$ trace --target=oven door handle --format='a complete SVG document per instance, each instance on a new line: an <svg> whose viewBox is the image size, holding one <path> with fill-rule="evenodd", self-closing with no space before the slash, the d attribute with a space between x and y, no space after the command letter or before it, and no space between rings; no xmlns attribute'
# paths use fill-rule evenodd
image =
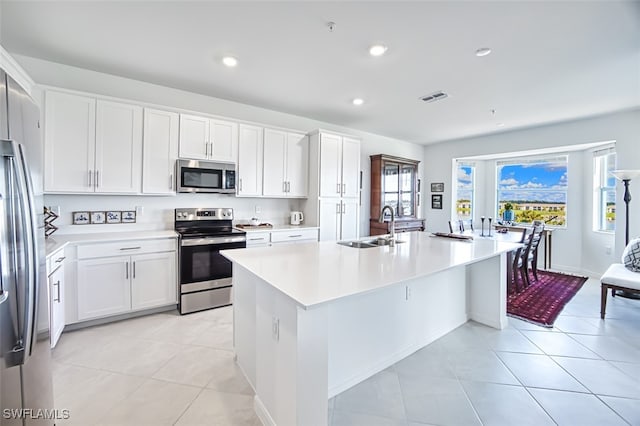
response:
<svg viewBox="0 0 640 426"><path fill-rule="evenodd" d="M246 236L239 236L235 237L217 237L195 238L186 238L181 239L181 246L196 246L218 244L233 243L242 242L246 242Z"/></svg>

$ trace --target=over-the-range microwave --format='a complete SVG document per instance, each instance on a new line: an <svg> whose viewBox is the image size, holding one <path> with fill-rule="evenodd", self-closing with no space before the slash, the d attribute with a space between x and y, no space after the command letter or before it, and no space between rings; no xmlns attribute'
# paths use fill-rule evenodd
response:
<svg viewBox="0 0 640 426"><path fill-rule="evenodd" d="M193 160L177 160L177 188L178 192L230 193L235 193L236 182L235 168L235 164L218 162Z"/></svg>

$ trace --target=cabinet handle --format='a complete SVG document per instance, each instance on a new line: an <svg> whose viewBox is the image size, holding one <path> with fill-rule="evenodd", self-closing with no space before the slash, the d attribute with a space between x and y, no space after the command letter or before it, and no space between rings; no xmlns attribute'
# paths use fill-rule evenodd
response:
<svg viewBox="0 0 640 426"><path fill-rule="evenodd" d="M347 204L343 203L341 205L341 214L345 214L346 210L346 205Z"/></svg>
<svg viewBox="0 0 640 426"><path fill-rule="evenodd" d="M241 191L242 191L242 178L240 178L239 181L239 185L238 190Z"/></svg>
<svg viewBox="0 0 640 426"><path fill-rule="evenodd" d="M209 150L209 155L211 159L213 156L213 142L210 142L209 145L210 145Z"/></svg>
<svg viewBox="0 0 640 426"><path fill-rule="evenodd" d="M66 258L66 256L62 256L64 257L61 257L55 260L55 263L59 263L65 260Z"/></svg>
<svg viewBox="0 0 640 426"><path fill-rule="evenodd" d="M60 281L58 280L56 284L53 284L57 286L57 299L54 299L54 301L59 303L61 302L60 287Z"/></svg>
<svg viewBox="0 0 640 426"><path fill-rule="evenodd" d="M340 204L338 203L336 203L336 214L340 214Z"/></svg>
<svg viewBox="0 0 640 426"><path fill-rule="evenodd" d="M292 238L297 238L302 237L302 234L297 234L295 235L290 235L287 237Z"/></svg>
<svg viewBox="0 0 640 426"><path fill-rule="evenodd" d="M95 185L97 189L99 186L100 181L99 176L99 170L96 170L95 175L96 184Z"/></svg>
<svg viewBox="0 0 640 426"><path fill-rule="evenodd" d="M286 193L286 181L283 181L283 192Z"/></svg>
<svg viewBox="0 0 640 426"><path fill-rule="evenodd" d="M287 181L287 192L290 192L290 181Z"/></svg>
<svg viewBox="0 0 640 426"><path fill-rule="evenodd" d="M136 263L137 262L133 261L133 279L137 278L136 277Z"/></svg>
<svg viewBox="0 0 640 426"><path fill-rule="evenodd" d="M172 190L173 188L173 174L170 174L169 177L169 189Z"/></svg>
<svg viewBox="0 0 640 426"><path fill-rule="evenodd" d="M208 157L208 149L209 145L208 141L205 140L205 157Z"/></svg>
<svg viewBox="0 0 640 426"><path fill-rule="evenodd" d="M128 279L129 279L129 263L127 260L125 270L125 278Z"/></svg>
<svg viewBox="0 0 640 426"><path fill-rule="evenodd" d="M417 204L419 207L420 203L420 195L418 192L417 197Z"/></svg>
<svg viewBox="0 0 640 426"><path fill-rule="evenodd" d="M90 170L88 172L88 185L90 188L93 184L93 172L94 171Z"/></svg>
<svg viewBox="0 0 640 426"><path fill-rule="evenodd" d="M342 194L345 194L346 192L346 184L342 184Z"/></svg>
<svg viewBox="0 0 640 426"><path fill-rule="evenodd" d="M339 194L340 194L341 188L341 184L339 183L337 183L337 188L336 192Z"/></svg>
<svg viewBox="0 0 640 426"><path fill-rule="evenodd" d="M249 238L249 241L261 241L265 239L264 237L260 238Z"/></svg>
<svg viewBox="0 0 640 426"><path fill-rule="evenodd" d="M139 246L136 247L126 247L120 248L121 251L130 250L134 250L142 248Z"/></svg>

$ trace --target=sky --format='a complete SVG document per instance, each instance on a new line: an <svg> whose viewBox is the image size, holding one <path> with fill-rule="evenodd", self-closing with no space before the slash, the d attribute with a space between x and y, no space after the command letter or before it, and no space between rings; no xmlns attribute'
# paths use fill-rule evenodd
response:
<svg viewBox="0 0 640 426"><path fill-rule="evenodd" d="M518 200L566 203L567 177L567 163L564 159L556 161L543 161L535 163L502 165L498 167L498 178L499 200Z"/></svg>

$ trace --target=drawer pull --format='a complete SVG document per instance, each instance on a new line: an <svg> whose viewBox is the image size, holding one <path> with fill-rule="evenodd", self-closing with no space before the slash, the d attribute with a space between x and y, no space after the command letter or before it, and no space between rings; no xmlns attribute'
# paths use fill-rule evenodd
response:
<svg viewBox="0 0 640 426"><path fill-rule="evenodd" d="M261 241L265 239L264 237L260 238L251 238L248 240L253 241Z"/></svg>
<svg viewBox="0 0 640 426"><path fill-rule="evenodd" d="M139 246L136 247L130 247L120 248L121 251L128 250L134 250L142 248Z"/></svg>
<svg viewBox="0 0 640 426"><path fill-rule="evenodd" d="M295 235L289 235L289 238L295 238L302 237L302 235L301 234L297 234Z"/></svg>
<svg viewBox="0 0 640 426"><path fill-rule="evenodd" d="M64 257L61 257L55 260L55 263L59 263L65 260L66 258L66 256L62 256Z"/></svg>

